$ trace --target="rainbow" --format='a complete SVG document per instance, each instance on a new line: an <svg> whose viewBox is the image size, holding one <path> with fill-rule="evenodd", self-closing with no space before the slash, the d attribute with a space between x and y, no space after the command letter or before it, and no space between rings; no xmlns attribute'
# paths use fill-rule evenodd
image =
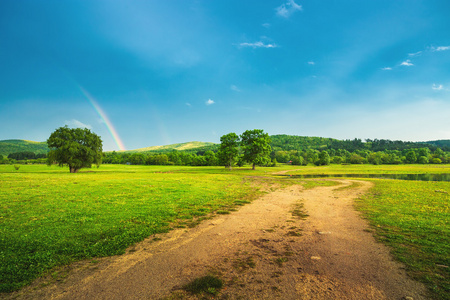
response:
<svg viewBox="0 0 450 300"><path fill-rule="evenodd" d="M126 150L126 149L116 130L106 114L103 110L95 100L92 95L79 85L78 86L79 88L82 93L93 107L100 117L103 122L105 123L107 128L115 142L121 151L122 150Z"/></svg>

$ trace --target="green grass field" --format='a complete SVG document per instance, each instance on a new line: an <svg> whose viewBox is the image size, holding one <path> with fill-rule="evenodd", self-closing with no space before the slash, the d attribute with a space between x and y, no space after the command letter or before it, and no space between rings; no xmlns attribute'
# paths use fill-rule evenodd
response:
<svg viewBox="0 0 450 300"><path fill-rule="evenodd" d="M87 169L80 173L71 174L64 168L41 166L23 166L17 171L10 172L13 166L0 166L0 291L5 292L15 290L26 284L52 267L91 257L121 254L129 246L153 234L168 231L171 226L188 226L200 218L216 211L225 210L233 206L235 201L253 197L257 193L242 177L231 174L183 173L172 168L135 166L103 166L98 169Z"/></svg>
<svg viewBox="0 0 450 300"><path fill-rule="evenodd" d="M414 278L423 282L430 288L435 299L450 299L450 182L430 182L387 180L374 180L375 187L357 202L357 207L372 224L378 239L391 247L393 255L407 266L408 273Z"/></svg>
<svg viewBox="0 0 450 300"><path fill-rule="evenodd" d="M304 167L283 165L273 168L258 168L254 172L248 168L236 168L231 171L220 167L128 166L103 165L99 168L83 169L81 173L69 174L68 168L50 167L39 165L21 165L18 171L12 165L0 165L0 293L16 290L56 267L87 258L121 254L129 246L155 233L165 232L175 227L195 226L198 222L214 213L222 213L237 205L245 203L260 194L254 186L263 180L270 182L300 183L310 188L317 185L311 181L298 180L272 175L286 170L289 174L402 173L450 173L450 165L409 165L387 166L355 165L336 165L321 167L310 166ZM427 283L437 299L448 299L450 277L449 272L450 235L449 228L449 204L450 182L414 182L390 180L372 180L376 184L370 193L359 200L357 206L372 223L380 240L392 247L394 255L408 266L411 275Z"/></svg>

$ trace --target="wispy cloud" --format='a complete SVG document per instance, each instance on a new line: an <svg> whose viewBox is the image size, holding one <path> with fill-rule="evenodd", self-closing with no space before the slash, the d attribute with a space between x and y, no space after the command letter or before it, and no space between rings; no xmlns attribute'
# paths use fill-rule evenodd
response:
<svg viewBox="0 0 450 300"><path fill-rule="evenodd" d="M421 55L423 51L419 51L414 53L409 53L408 56L411 57L415 57Z"/></svg>
<svg viewBox="0 0 450 300"><path fill-rule="evenodd" d="M258 42L252 43L240 43L239 46L242 47L260 48L274 48L279 47L275 44L264 44L263 42L259 41Z"/></svg>
<svg viewBox="0 0 450 300"><path fill-rule="evenodd" d="M92 126L90 125L85 124L75 119L73 119L69 121L64 121L65 125L67 125L71 127L78 128L83 128L92 129Z"/></svg>
<svg viewBox="0 0 450 300"><path fill-rule="evenodd" d="M191 103L187 103L189 102L185 103L187 105L185 106L191 107L192 106Z"/></svg>
<svg viewBox="0 0 450 300"><path fill-rule="evenodd" d="M297 11L301 11L302 10L302 6L294 2L294 0L288 0L288 1L275 9L276 11L276 15L277 15L284 18L288 18L294 13Z"/></svg>
<svg viewBox="0 0 450 300"><path fill-rule="evenodd" d="M230 89L237 92L241 92L241 91L236 85L232 85L231 84Z"/></svg>
<svg viewBox="0 0 450 300"><path fill-rule="evenodd" d="M269 23L263 23L262 26L266 28L270 28L271 26L271 24Z"/></svg>
<svg viewBox="0 0 450 300"><path fill-rule="evenodd" d="M386 70L384 71L388 70L392 70L392 68L390 67L384 67L382 68L380 69L382 70Z"/></svg>
<svg viewBox="0 0 450 300"><path fill-rule="evenodd" d="M436 47L432 46L431 48L430 46L430 51L434 52L441 51L445 51L450 50L450 46L440 46Z"/></svg>
<svg viewBox="0 0 450 300"><path fill-rule="evenodd" d="M442 84L439 85L433 84L432 87L433 90L443 90L444 88Z"/></svg>
<svg viewBox="0 0 450 300"><path fill-rule="evenodd" d="M309 61L308 64L311 65L315 65L315 62L313 61Z"/></svg>
<svg viewBox="0 0 450 300"><path fill-rule="evenodd" d="M400 65L401 66L413 66L414 64L410 62L412 61L408 60L405 60L407 61L403 61Z"/></svg>
<svg viewBox="0 0 450 300"><path fill-rule="evenodd" d="M210 105L214 104L215 102L211 99L209 99L204 103L209 106Z"/></svg>

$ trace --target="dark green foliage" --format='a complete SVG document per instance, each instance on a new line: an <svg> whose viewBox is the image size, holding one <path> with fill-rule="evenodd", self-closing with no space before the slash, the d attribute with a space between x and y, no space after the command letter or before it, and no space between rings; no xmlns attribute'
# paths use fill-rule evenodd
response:
<svg viewBox="0 0 450 300"><path fill-rule="evenodd" d="M329 165L330 163L330 157L327 151L323 150L325 151L321 151L319 155L319 161L318 159L319 165Z"/></svg>
<svg viewBox="0 0 450 300"><path fill-rule="evenodd" d="M320 154L325 155L322 151L327 151L331 164L372 164L376 165L387 164L399 164L408 163L407 156L409 151L412 160L414 154L416 158L415 162L423 164L431 163L438 164L450 162L450 154L431 144L384 140L368 140L364 142L359 139L339 141L334 139L315 137L306 137L283 135L270 136L272 151L270 155L271 162L284 163L290 163L294 165L306 165L310 164L325 165L329 162L325 156L320 159ZM185 150L168 150L140 152L145 158L145 162L134 159L140 156L132 156L134 152L126 152L120 153L112 152L106 153L103 162L108 163L160 165L182 165L203 166L222 165L228 167L234 165L243 166L245 162L243 155L239 153L239 137L233 133L235 139L234 150L231 155L232 163L224 156L227 152L219 149L227 143L219 145L209 145L209 151L205 147ZM266 163L258 163L266 166L271 165L268 159Z"/></svg>
<svg viewBox="0 0 450 300"><path fill-rule="evenodd" d="M7 157L10 153L25 152L32 152L36 154L46 154L49 150L46 142L36 142L21 140L2 140L0 143L0 155Z"/></svg>
<svg viewBox="0 0 450 300"><path fill-rule="evenodd" d="M222 280L216 277L209 275L199 278L198 278L193 281L185 286L184 287L185 290L189 292L194 294L205 293L216 295L221 288L223 287L223 283Z"/></svg>
<svg viewBox="0 0 450 300"><path fill-rule="evenodd" d="M252 169L255 169L255 165L265 165L270 162L270 158L271 148L270 143L271 139L270 139L269 135L262 130L258 129L245 131L241 136L241 145L243 152L243 159L248 162L252 164Z"/></svg>
<svg viewBox="0 0 450 300"><path fill-rule="evenodd" d="M232 166L236 163L239 153L239 145L240 141L239 136L235 133L228 133L230 134L223 135L220 139L221 142L218 153L217 152L220 164L227 167L231 170Z"/></svg>
<svg viewBox="0 0 450 300"><path fill-rule="evenodd" d="M435 141L429 141L425 142L425 144L432 145L440 148L446 151L450 151L450 140L437 140Z"/></svg>
<svg viewBox="0 0 450 300"><path fill-rule="evenodd" d="M325 149L330 146L333 142L338 140L333 139L329 138L313 137L298 136L288 135L274 135L270 137L271 139L271 147L275 150L282 150L286 151L293 150L306 150L311 148L314 149Z"/></svg>
<svg viewBox="0 0 450 300"><path fill-rule="evenodd" d="M66 126L59 128L53 132L47 141L48 145L51 150L48 155L48 164L50 165L56 161L61 166L68 165L71 173L76 173L79 169L88 167L89 169L92 164L100 165L102 160L102 140L97 135L86 128L83 129L79 128L71 129Z"/></svg>
<svg viewBox="0 0 450 300"><path fill-rule="evenodd" d="M35 154L34 152L28 151L22 151L24 152L19 152L11 153L8 155L8 159L23 160L35 159L42 158L46 158L47 155L45 154Z"/></svg>

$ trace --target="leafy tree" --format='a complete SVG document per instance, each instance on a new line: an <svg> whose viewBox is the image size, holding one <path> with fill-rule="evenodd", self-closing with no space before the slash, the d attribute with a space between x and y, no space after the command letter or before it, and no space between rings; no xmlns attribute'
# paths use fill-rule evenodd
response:
<svg viewBox="0 0 450 300"><path fill-rule="evenodd" d="M319 155L319 159L316 161L318 162L317 165L329 165L330 163L330 157L327 151L323 150L325 151L321 151Z"/></svg>
<svg viewBox="0 0 450 300"><path fill-rule="evenodd" d="M304 161L304 158L302 156L298 155L297 156L293 156L291 159L292 165L303 165Z"/></svg>
<svg viewBox="0 0 450 300"><path fill-rule="evenodd" d="M206 165L210 166L214 166L217 165L217 160L216 155L213 151L209 150L205 152L204 155L206 161Z"/></svg>
<svg viewBox="0 0 450 300"><path fill-rule="evenodd" d="M271 141L269 135L262 130L258 129L245 131L241 136L241 144L243 151L244 156L244 160L252 164L253 171L257 165L264 165L270 162L270 158L271 148L270 143Z"/></svg>
<svg viewBox="0 0 450 300"><path fill-rule="evenodd" d="M217 154L220 164L227 167L231 170L233 164L238 160L239 150L239 140L240 142L239 136L235 133L228 133L230 134L223 135L220 139L221 143Z"/></svg>
<svg viewBox="0 0 450 300"><path fill-rule="evenodd" d="M408 151L408 152L405 157L406 158L406 162L411 163L415 163L417 159L415 152L412 150Z"/></svg>
<svg viewBox="0 0 450 300"><path fill-rule="evenodd" d="M352 164L363 164L364 160L364 158L359 155L355 153L351 155L349 161Z"/></svg>
<svg viewBox="0 0 450 300"><path fill-rule="evenodd" d="M429 162L429 160L427 156L419 156L419 158L417 160L418 163L421 164L428 164Z"/></svg>
<svg viewBox="0 0 450 300"><path fill-rule="evenodd" d="M92 166L92 164L100 165L102 161L102 141L100 137L86 128L83 129L79 128L71 129L66 126L57 129L53 132L47 141L48 146L51 150L48 154L47 164L50 165L56 161L61 166L68 165L71 173L75 173L79 171L79 169Z"/></svg>

